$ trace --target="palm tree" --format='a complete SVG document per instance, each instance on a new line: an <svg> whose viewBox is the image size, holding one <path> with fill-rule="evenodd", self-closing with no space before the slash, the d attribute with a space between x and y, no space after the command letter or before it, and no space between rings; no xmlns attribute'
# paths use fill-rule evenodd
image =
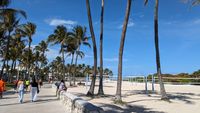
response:
<svg viewBox="0 0 200 113"><path fill-rule="evenodd" d="M77 47L74 43L74 40L76 39L71 39L71 41L69 41L73 43L70 43L64 48L64 51L69 54L66 56L71 56L72 57L71 60L71 65L69 71L68 79L69 79L70 86L72 86L70 74L74 74L72 72L72 68L74 59L74 55L76 51ZM73 40L73 41L72 42L72 40Z"/></svg>
<svg viewBox="0 0 200 113"><path fill-rule="evenodd" d="M12 32L17 26L19 22L19 19L17 19L17 15L21 14L25 19L26 17L26 15L24 11L12 9L11 8L7 8L8 4L9 6L10 1L8 1L4 0L0 2L0 18L1 20L0 25L1 31L0 29L1 33L1 41L3 37L3 42L4 40L6 44L6 48L3 61L3 65L1 71L1 75L3 74L4 66L5 68L6 57L8 57L8 51L10 43L11 34Z"/></svg>
<svg viewBox="0 0 200 113"><path fill-rule="evenodd" d="M24 43L25 41L20 39L22 38L21 35L19 35L16 31L12 36L11 42L10 43L9 52L10 60L12 61L11 70L11 75L15 75L14 71L15 73L16 63L17 61L20 57L24 48L25 48L25 44Z"/></svg>
<svg viewBox="0 0 200 113"><path fill-rule="evenodd" d="M54 33L49 36L47 41L48 43L52 43L52 45L59 44L60 44L60 51L62 54L63 69L62 67L63 71L62 69L63 77L65 76L65 70L64 66L65 64L64 49L65 45L68 41L70 33L68 32L66 27L64 26L57 26L57 27L54 31Z"/></svg>
<svg viewBox="0 0 200 113"><path fill-rule="evenodd" d="M63 58L62 58L59 56L58 55L54 61L55 69L55 71L58 79L59 77L59 79L63 78L63 75L59 75L62 74L59 72L62 72L63 68Z"/></svg>
<svg viewBox="0 0 200 113"><path fill-rule="evenodd" d="M48 51L48 43L47 43L43 40L34 48L37 50L41 52L42 54L42 56L44 56L46 51Z"/></svg>
<svg viewBox="0 0 200 113"><path fill-rule="evenodd" d="M103 24L104 10L104 0L102 0L101 11L101 24L100 39L100 73L99 80L100 78L99 82L99 86L98 95L104 95L103 86Z"/></svg>
<svg viewBox="0 0 200 113"><path fill-rule="evenodd" d="M119 57L118 70L118 74L117 87L115 99L116 102L120 102L122 101L121 96L121 92L122 76L122 68L123 52L125 39L127 27L130 13L131 8L131 4L132 0L127 0L127 6L126 11L125 18L123 26L121 38L119 52Z"/></svg>
<svg viewBox="0 0 200 113"><path fill-rule="evenodd" d="M77 56L75 60L75 67L77 66L77 60L79 56L81 59L85 56L84 52L79 50L80 51L76 50L76 54ZM73 77L73 85L75 85L76 69L78 68L75 68L74 72Z"/></svg>
<svg viewBox="0 0 200 113"><path fill-rule="evenodd" d="M48 51L48 43L46 43L46 42L42 40L35 48L35 50L39 51L41 54L41 62L40 69L43 67L46 60L44 59L46 58L45 53L46 52Z"/></svg>
<svg viewBox="0 0 200 113"><path fill-rule="evenodd" d="M30 62L29 61L32 59L30 59L31 55L31 50L32 36L35 34L36 30L36 25L34 23L28 22L27 24L23 24L21 27L21 32L28 37L28 48L29 52L28 56L28 60L29 64L28 62L28 76L30 79Z"/></svg>
<svg viewBox="0 0 200 113"><path fill-rule="evenodd" d="M78 26L77 26L73 28L73 35L72 33L73 37L74 38L75 38L77 42L77 46L78 46L76 51L75 54L76 52L75 62L75 66L77 66L78 56L82 57L81 58L85 55L84 54L81 50L80 52L81 45L84 45L90 47L90 45L88 41L89 39L90 38L86 36L86 27ZM74 79L74 86L75 84L75 77ZM76 74L76 67L75 69L75 74ZM77 75L75 75L73 75L75 76Z"/></svg>
<svg viewBox="0 0 200 113"><path fill-rule="evenodd" d="M96 76L97 62L97 52L96 43L95 36L93 28L92 19L91 15L90 6L89 0L86 0L86 4L88 17L89 24L91 36L92 38L93 47L94 61L94 67L93 71L92 80L89 91L87 92L87 96L93 96L94 94L94 90L95 86Z"/></svg>
<svg viewBox="0 0 200 113"><path fill-rule="evenodd" d="M155 38L154 36L155 42L156 58L157 74L159 79L160 89L161 96L161 100L169 100L169 98L167 97L163 81L162 77L161 68L160 61L159 46L159 42L158 27L158 12L159 0L155 0L155 4L154 15L154 28ZM148 0L145 0L145 4L147 4Z"/></svg>

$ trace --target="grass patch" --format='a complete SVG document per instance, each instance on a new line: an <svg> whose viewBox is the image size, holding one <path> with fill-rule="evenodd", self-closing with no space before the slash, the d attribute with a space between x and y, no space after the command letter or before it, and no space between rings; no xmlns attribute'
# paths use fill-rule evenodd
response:
<svg viewBox="0 0 200 113"><path fill-rule="evenodd" d="M12 83L6 83L6 90L10 90L14 88L14 84Z"/></svg>

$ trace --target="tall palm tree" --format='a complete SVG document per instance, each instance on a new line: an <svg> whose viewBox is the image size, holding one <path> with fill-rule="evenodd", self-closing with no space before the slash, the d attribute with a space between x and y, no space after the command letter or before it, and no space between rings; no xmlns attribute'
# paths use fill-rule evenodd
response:
<svg viewBox="0 0 200 113"><path fill-rule="evenodd" d="M154 31L155 35L154 33L155 37L154 38L155 42L156 58L157 74L159 79L160 89L161 96L161 100L169 100L169 98L167 96L164 85L162 77L160 61L159 45L159 41L158 28L158 14L159 0L155 0L154 16ZM148 0L145 0L145 6L148 2Z"/></svg>
<svg viewBox="0 0 200 113"><path fill-rule="evenodd" d="M42 54L42 56L44 56L46 51L48 51L48 43L47 43L43 40L34 48L37 50L41 52Z"/></svg>
<svg viewBox="0 0 200 113"><path fill-rule="evenodd" d="M72 86L71 80L71 76L69 76L73 74L74 75L72 72L72 68L74 60L74 56L77 48L76 44L74 44L74 40L76 39L70 39L71 41L70 42L72 43L68 43L68 44L64 49L64 50L68 55L66 56L71 56L72 58L71 59L71 63L69 71L68 79L69 79L70 86Z"/></svg>
<svg viewBox="0 0 200 113"><path fill-rule="evenodd" d="M1 74L2 76L5 65L6 59L4 58L8 57L8 52L11 35L11 32L15 29L19 22L19 19L17 19L17 15L19 15L25 18L26 18L26 13L24 11L20 10L13 9L11 8L7 8L10 3L10 0L1 0L0 3L0 21L1 19L0 25L1 31L0 29L1 35L1 39L4 38L3 41L7 40L6 43L6 48L3 61L3 65L1 70Z"/></svg>
<svg viewBox="0 0 200 113"><path fill-rule="evenodd" d="M104 10L104 0L102 0L101 9L101 24L100 39L100 71L99 82L99 86L98 95L104 95L103 86L103 24Z"/></svg>
<svg viewBox="0 0 200 113"><path fill-rule="evenodd" d="M45 60L45 56L46 58L45 53L46 52L48 51L48 43L46 43L46 42L42 40L35 48L35 50L39 51L41 54L41 59L42 57L41 62L40 69L44 66Z"/></svg>
<svg viewBox="0 0 200 113"><path fill-rule="evenodd" d="M74 37L77 43L77 47L78 46L76 51L75 54L76 52L75 63L75 67L77 66L78 57L79 55L82 59L82 56L85 54L81 51L80 50L80 49L82 45L86 46L91 47L88 41L89 39L90 38L86 36L86 27L84 27L77 25L79 26L74 27L73 30L73 35L72 33L73 37L73 39ZM75 69L75 73L74 76L77 76L75 75L76 73L76 67ZM75 84L75 78L74 80L74 86Z"/></svg>
<svg viewBox="0 0 200 113"><path fill-rule="evenodd" d="M127 0L127 4L125 18L123 26L121 38L119 52L119 59L118 68L118 72L117 87L115 99L116 102L120 102L122 101L121 96L121 92L122 76L122 69L123 53L124 45L126 33L128 23L129 19L129 17L131 9L131 4L132 0Z"/></svg>
<svg viewBox="0 0 200 113"><path fill-rule="evenodd" d="M29 22L26 24L22 25L22 31L21 32L25 34L28 38L28 48L29 52L28 56L28 60L29 64L28 62L28 76L30 79L30 62L29 61L32 59L30 59L31 55L31 50L32 36L35 34L36 30L36 25L33 23Z"/></svg>
<svg viewBox="0 0 200 113"><path fill-rule="evenodd" d="M97 50L95 36L93 28L92 19L91 15L90 6L89 0L86 0L86 4L87 10L88 19L90 30L91 35L92 39L93 47L94 61L94 67L93 71L92 80L89 91L87 92L87 96L93 96L94 94L94 90L95 86L96 76L97 62Z"/></svg>
<svg viewBox="0 0 200 113"><path fill-rule="evenodd" d="M64 48L66 45L66 43L68 43L70 33L68 32L66 27L64 26L57 26L55 30L54 29L54 33L49 36L47 41L48 43L52 43L52 45L59 44L60 44L60 51L62 54L62 58L63 66L62 70L63 68L62 73L64 78L65 74L65 67L64 69L65 61L64 52Z"/></svg>
<svg viewBox="0 0 200 113"><path fill-rule="evenodd" d="M11 75L16 75L14 74L17 60L19 59L21 55L24 48L25 48L25 44L24 43L25 41L20 39L22 38L20 34L19 36L19 34L15 32L12 36L10 43L9 50L9 54L11 62L12 60L11 67L11 73L10 71Z"/></svg>
<svg viewBox="0 0 200 113"><path fill-rule="evenodd" d="M84 52L79 50L80 51L76 50L76 54L77 58L75 60L75 67L77 67L77 60L79 56L81 59L85 56ZM75 68L73 75L73 85L75 85L76 69L78 68Z"/></svg>

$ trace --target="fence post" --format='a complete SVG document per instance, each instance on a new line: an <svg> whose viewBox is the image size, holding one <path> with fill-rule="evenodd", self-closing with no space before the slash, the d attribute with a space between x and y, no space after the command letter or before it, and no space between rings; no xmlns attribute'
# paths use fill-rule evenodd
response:
<svg viewBox="0 0 200 113"><path fill-rule="evenodd" d="M154 81L155 83L154 75L152 75L152 92L154 92Z"/></svg>
<svg viewBox="0 0 200 113"><path fill-rule="evenodd" d="M145 90L146 94L148 94L148 90L147 83L147 76L143 77L145 78Z"/></svg>

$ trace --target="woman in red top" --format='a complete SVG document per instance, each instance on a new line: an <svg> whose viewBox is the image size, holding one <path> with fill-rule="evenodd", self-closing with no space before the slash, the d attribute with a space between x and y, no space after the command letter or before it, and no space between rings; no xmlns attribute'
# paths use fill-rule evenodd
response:
<svg viewBox="0 0 200 113"><path fill-rule="evenodd" d="M3 92L5 89L5 83L0 77L0 99L4 98L3 97Z"/></svg>

